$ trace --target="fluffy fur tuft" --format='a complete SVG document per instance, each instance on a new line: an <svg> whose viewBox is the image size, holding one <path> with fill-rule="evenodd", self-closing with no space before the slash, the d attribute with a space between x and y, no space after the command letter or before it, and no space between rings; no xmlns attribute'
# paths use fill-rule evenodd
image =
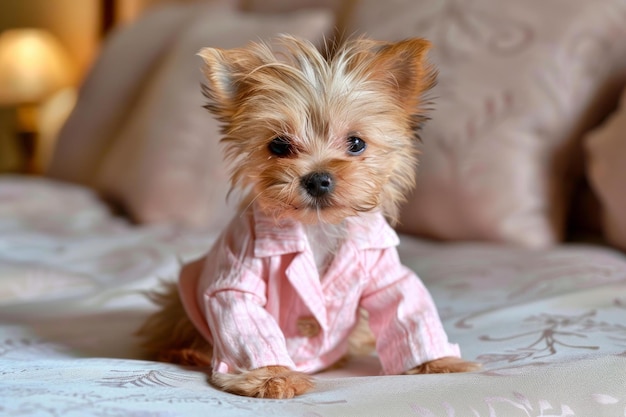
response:
<svg viewBox="0 0 626 417"><path fill-rule="evenodd" d="M149 357L159 361L168 362L191 366L211 366L212 346L201 336L192 323L187 317L175 283L164 283L160 292L153 292L148 295L151 301L159 308L156 313L150 316L136 334L143 340L141 346ZM184 266L180 274L198 274L202 266L200 261L195 261Z"/></svg>
<svg viewBox="0 0 626 417"><path fill-rule="evenodd" d="M228 392L245 396L249 396L261 398L286 399L299 395L309 390L314 386L311 377L304 373L293 371L287 367L279 366L269 366L267 367L232 375L222 374L217 373L213 375L211 380L214 385Z"/></svg>
<svg viewBox="0 0 626 417"><path fill-rule="evenodd" d="M407 375L425 374L446 373L453 373L477 371L482 367L479 364L466 361L460 358L452 357L446 357L424 363L404 373Z"/></svg>

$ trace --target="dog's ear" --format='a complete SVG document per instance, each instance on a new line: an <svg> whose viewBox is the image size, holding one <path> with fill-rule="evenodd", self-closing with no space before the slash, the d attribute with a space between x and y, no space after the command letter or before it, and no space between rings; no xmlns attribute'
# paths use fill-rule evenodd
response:
<svg viewBox="0 0 626 417"><path fill-rule="evenodd" d="M430 41L420 38L412 38L401 41L391 43L387 42L366 41L370 56L369 70L372 78L381 80L394 91L396 91L398 100L410 111L419 105L422 94L434 86L436 79L436 70L428 63L427 53L431 46Z"/></svg>
<svg viewBox="0 0 626 417"><path fill-rule="evenodd" d="M236 49L202 48L197 55L203 59L204 63L202 70L206 81L203 85L203 93L208 100L206 108L223 121L227 121L232 116L243 93L243 85L242 81L250 71L261 64L259 57L244 48Z"/></svg>

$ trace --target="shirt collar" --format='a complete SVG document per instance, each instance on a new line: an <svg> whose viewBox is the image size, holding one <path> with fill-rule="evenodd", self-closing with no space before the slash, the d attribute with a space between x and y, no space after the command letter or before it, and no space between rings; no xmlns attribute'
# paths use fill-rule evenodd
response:
<svg viewBox="0 0 626 417"><path fill-rule="evenodd" d="M255 242L254 252L256 257L264 257L303 252L308 249L307 239L303 224L290 219L277 219L265 213L254 203L252 207L254 220ZM347 239L352 242L358 250L377 249L383 249L399 245L399 238L380 212L371 212L352 217L346 219Z"/></svg>

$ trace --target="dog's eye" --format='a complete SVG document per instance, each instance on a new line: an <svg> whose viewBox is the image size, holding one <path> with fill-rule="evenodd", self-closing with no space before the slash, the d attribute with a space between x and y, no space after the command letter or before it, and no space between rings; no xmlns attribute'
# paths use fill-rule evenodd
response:
<svg viewBox="0 0 626 417"><path fill-rule="evenodd" d="M270 152L276 156L281 157L285 157L290 156L293 152L293 146L288 138L282 136L278 136L271 140L268 146Z"/></svg>
<svg viewBox="0 0 626 417"><path fill-rule="evenodd" d="M347 141L348 143L348 154L355 156L359 155L363 153L367 146L367 144L361 138L354 136L350 136Z"/></svg>

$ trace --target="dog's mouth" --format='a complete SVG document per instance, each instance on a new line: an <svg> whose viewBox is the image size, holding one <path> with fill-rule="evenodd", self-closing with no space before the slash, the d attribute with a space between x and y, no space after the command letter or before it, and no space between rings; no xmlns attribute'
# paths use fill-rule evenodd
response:
<svg viewBox="0 0 626 417"><path fill-rule="evenodd" d="M320 198L313 200L309 199L299 204L296 203L289 206L296 211L302 211L317 212L321 213L326 212L341 212L348 213L346 216L364 212L368 212L377 208L377 205L343 205L330 198Z"/></svg>
<svg viewBox="0 0 626 417"><path fill-rule="evenodd" d="M317 212L320 213L330 211L334 209L341 209L341 207L332 204L328 202L308 202L303 204L297 205L295 204L290 207L297 212L309 212L313 213Z"/></svg>
<svg viewBox="0 0 626 417"><path fill-rule="evenodd" d="M287 210L283 213L285 217L290 217L306 224L316 224L320 223L335 224L341 223L347 218L376 210L379 206L369 205L358 205L354 206L348 205L343 205L336 201L324 200L326 201L310 201L291 204L287 206Z"/></svg>
<svg viewBox="0 0 626 417"><path fill-rule="evenodd" d="M317 198L311 199L305 203L305 208L312 210L325 210L335 208L341 208L334 204L330 198L324 197L319 197Z"/></svg>

